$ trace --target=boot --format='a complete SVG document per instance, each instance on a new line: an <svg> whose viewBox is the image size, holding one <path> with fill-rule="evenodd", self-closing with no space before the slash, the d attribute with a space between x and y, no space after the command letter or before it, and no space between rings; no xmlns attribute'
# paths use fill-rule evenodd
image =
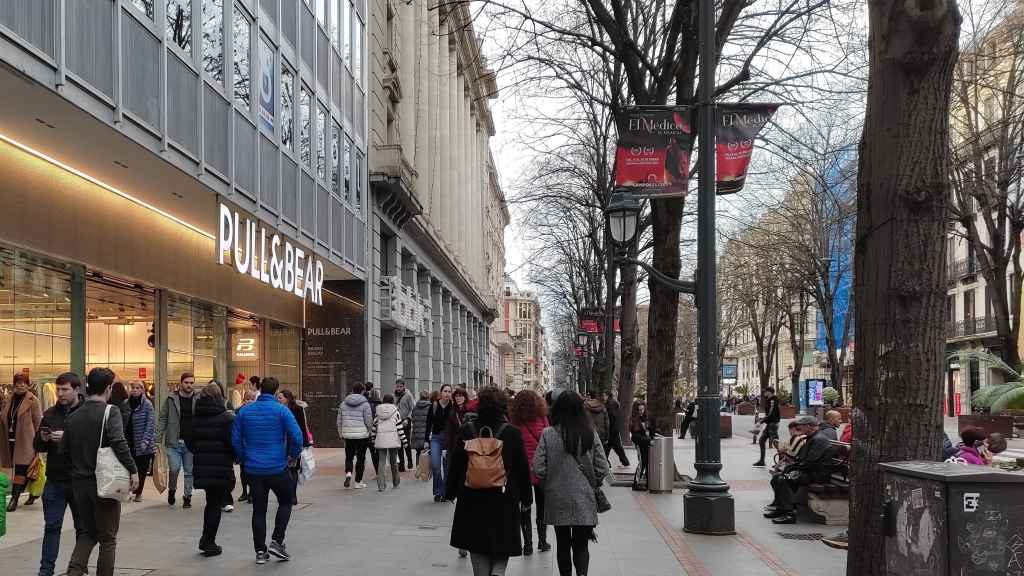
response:
<svg viewBox="0 0 1024 576"><path fill-rule="evenodd" d="M37 498L36 496L30 494L29 498L27 500L24 505L25 506L29 506L33 505Z"/></svg>
<svg viewBox="0 0 1024 576"><path fill-rule="evenodd" d="M537 523L538 541L538 551L542 552L546 552L551 550L551 545L547 541L547 525L541 523Z"/></svg>
<svg viewBox="0 0 1024 576"><path fill-rule="evenodd" d="M521 513L520 524L523 540L523 556L530 556L533 552L532 536L533 528L530 517L530 513L528 510Z"/></svg>
<svg viewBox="0 0 1024 576"><path fill-rule="evenodd" d="M7 512L15 512L18 506L18 502L20 495L24 489L24 485L11 485L11 495L9 503L7 507Z"/></svg>

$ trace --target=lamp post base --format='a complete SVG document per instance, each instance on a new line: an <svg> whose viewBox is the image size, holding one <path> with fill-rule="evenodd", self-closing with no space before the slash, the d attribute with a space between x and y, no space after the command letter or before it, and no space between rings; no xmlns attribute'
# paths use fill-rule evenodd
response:
<svg viewBox="0 0 1024 576"><path fill-rule="evenodd" d="M733 497L727 493L707 493L695 492L691 489L684 497L684 531L691 533L713 535L728 535L735 534L735 513Z"/></svg>

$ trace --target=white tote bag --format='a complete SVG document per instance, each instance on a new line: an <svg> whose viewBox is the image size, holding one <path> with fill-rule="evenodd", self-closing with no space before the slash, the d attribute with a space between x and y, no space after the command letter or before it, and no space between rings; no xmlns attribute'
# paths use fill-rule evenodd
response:
<svg viewBox="0 0 1024 576"><path fill-rule="evenodd" d="M130 473L121 463L111 447L102 447L106 421L109 417L112 406L107 405L100 431L100 443L97 452L95 476L96 474L97 496L101 498L123 501L127 499L131 491Z"/></svg>
<svg viewBox="0 0 1024 576"><path fill-rule="evenodd" d="M312 447L305 447L301 452L300 459L299 482L304 484L310 480L314 475L316 471L316 461L314 456Z"/></svg>

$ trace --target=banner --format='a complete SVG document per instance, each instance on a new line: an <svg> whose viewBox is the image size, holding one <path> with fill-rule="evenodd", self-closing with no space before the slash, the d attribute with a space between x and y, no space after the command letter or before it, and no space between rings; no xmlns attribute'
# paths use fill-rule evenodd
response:
<svg viewBox="0 0 1024 576"><path fill-rule="evenodd" d="M689 170L689 151L691 147L692 131L688 107L666 107L662 108L635 108L624 110L619 119L618 131L619 135L615 164L615 186L636 189L659 196L686 195Z"/></svg>
<svg viewBox="0 0 1024 576"><path fill-rule="evenodd" d="M259 86L259 115L261 128L273 137L274 131L276 91L274 51L266 41L260 38L260 66L261 70Z"/></svg>
<svg viewBox="0 0 1024 576"><path fill-rule="evenodd" d="M739 192L743 188L756 138L779 106L772 104L722 104L717 110L716 194L723 195Z"/></svg>

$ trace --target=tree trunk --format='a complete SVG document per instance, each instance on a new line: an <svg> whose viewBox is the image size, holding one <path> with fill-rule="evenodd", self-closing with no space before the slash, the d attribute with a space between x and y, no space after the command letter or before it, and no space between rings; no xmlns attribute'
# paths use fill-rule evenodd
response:
<svg viewBox="0 0 1024 576"><path fill-rule="evenodd" d="M616 284L617 268L614 264L614 255L615 251L610 232L611 227L606 217L606 224L604 228L604 253L607 258L605 265L605 276L606 294L602 327L603 356L604 370L601 375L602 379L598 383L599 391L603 393L611 390L615 371L615 342L614 321L617 295L616 290Z"/></svg>
<svg viewBox="0 0 1024 576"><path fill-rule="evenodd" d="M864 132L860 143L855 264L855 316L858 344L855 365L854 443L851 458L851 515L847 575L880 576L885 574L882 513L884 491L877 463L913 459L937 460L941 457L943 424L940 407L943 395L946 229L950 192L948 176L949 106L953 67L957 57L960 18L955 0L875 0L869 3L870 49L869 87Z"/></svg>
<svg viewBox="0 0 1024 576"><path fill-rule="evenodd" d="M639 337L639 332L636 303L637 293L637 270L635 265L626 265L621 268L622 284L622 292L621 296L622 306L620 374L618 388L618 399L623 414L619 422L621 438L625 441L629 439L629 417L631 413L635 392L635 385L636 367L640 360ZM629 258L636 259L635 249L631 247Z"/></svg>
<svg viewBox="0 0 1024 576"><path fill-rule="evenodd" d="M673 423L672 407L676 374L675 349L678 314L679 294L672 289L664 286L653 275L648 282L650 297L648 332L647 385L647 403L658 432L671 435ZM678 278L681 265L679 243L683 202L682 198L652 200L653 244L653 267L668 276Z"/></svg>

